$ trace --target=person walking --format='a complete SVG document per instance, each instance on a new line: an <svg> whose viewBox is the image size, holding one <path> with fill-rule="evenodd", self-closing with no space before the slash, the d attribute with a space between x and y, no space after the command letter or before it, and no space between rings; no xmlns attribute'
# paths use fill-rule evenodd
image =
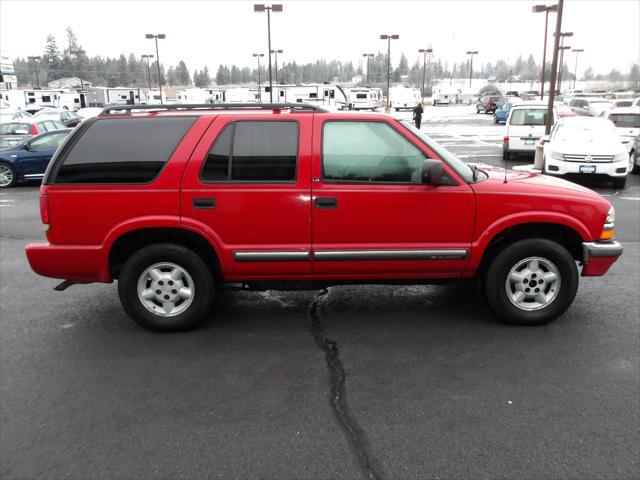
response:
<svg viewBox="0 0 640 480"><path fill-rule="evenodd" d="M423 113L423 108L421 103L418 103L416 107L413 110L413 119L415 123L416 128L420 129L422 113Z"/></svg>

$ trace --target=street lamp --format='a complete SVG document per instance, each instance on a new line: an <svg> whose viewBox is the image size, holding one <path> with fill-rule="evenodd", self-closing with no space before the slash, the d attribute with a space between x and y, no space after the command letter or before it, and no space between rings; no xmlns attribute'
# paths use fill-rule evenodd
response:
<svg viewBox="0 0 640 480"><path fill-rule="evenodd" d="M544 5L536 5L531 9L535 13L545 12L545 24L544 43L543 56L541 78L540 97L542 101L544 90L545 72L546 64L547 37L548 21L548 16L549 12L557 12L558 6L556 5L552 5L548 6Z"/></svg>
<svg viewBox="0 0 640 480"><path fill-rule="evenodd" d="M387 102L386 111L388 112L390 109L390 70L391 66L390 57L390 43L392 39L399 39L399 34L382 34L379 39L388 40L387 68Z"/></svg>
<svg viewBox="0 0 640 480"><path fill-rule="evenodd" d="M158 39L165 39L167 35L163 34L145 34L146 39L155 39L156 54L156 58L158 77L160 104L163 104L162 93L161 78L160 65L159 54L158 43Z"/></svg>
<svg viewBox="0 0 640 480"><path fill-rule="evenodd" d="M264 57L264 54L260 53L252 53L253 57L257 57L258 67L258 86L259 98L259 102L262 103L261 96L261 92L260 67L260 57Z"/></svg>
<svg viewBox="0 0 640 480"><path fill-rule="evenodd" d="M153 54L145 54L141 55L141 58L146 59L147 68L148 80L149 91L151 91L152 87L151 86L150 65L150 59L151 59L155 58Z"/></svg>
<svg viewBox="0 0 640 480"><path fill-rule="evenodd" d="M362 56L367 58L366 82L369 87L370 85L370 59L374 57L374 53L363 53Z"/></svg>
<svg viewBox="0 0 640 480"><path fill-rule="evenodd" d="M432 49L430 48L426 49L419 49L419 53L423 53L423 69L422 90L422 94L423 102L426 95L425 88L426 66L426 58L427 52L429 55L429 62L430 64Z"/></svg>
<svg viewBox="0 0 640 480"><path fill-rule="evenodd" d="M558 70L558 75L557 90L559 94L561 89L562 83L562 78L564 62L564 51L572 48L564 45L564 41L565 37L572 37L574 32L563 32L559 34L561 38L561 44L559 48L560 56L560 60Z"/></svg>
<svg viewBox="0 0 640 480"><path fill-rule="evenodd" d="M273 4L269 6L262 4L254 4L254 12L267 12L268 26L268 40L269 62L269 83L270 103L274 102L273 101L272 94L272 77L271 54L271 47L270 24L270 15L271 11L275 12L282 12L283 10L282 4Z"/></svg>
<svg viewBox="0 0 640 480"><path fill-rule="evenodd" d="M36 88L40 90L39 74L38 67L38 63L41 59L41 56L27 56L28 60L33 62L35 66L36 80Z"/></svg>
<svg viewBox="0 0 640 480"><path fill-rule="evenodd" d="M473 56L478 54L478 51L467 51L466 54L471 55L470 66L470 82L469 87L471 88L472 83L473 65Z"/></svg>
<svg viewBox="0 0 640 480"><path fill-rule="evenodd" d="M572 49L572 50L576 55L575 61L574 78L573 85L573 89L575 92L577 75L578 57L579 53L585 52L584 51L584 49Z"/></svg>
<svg viewBox="0 0 640 480"><path fill-rule="evenodd" d="M77 56L76 57L78 70L80 70L80 56L86 54L85 50L79 49L75 49L77 50L69 50L68 54L73 55ZM83 81L80 75L80 89L83 90ZM81 75L81 71L79 74Z"/></svg>
<svg viewBox="0 0 640 480"><path fill-rule="evenodd" d="M271 53L275 54L275 80L276 86L278 83L278 53L282 54L283 52L282 48L277 50L271 50Z"/></svg>

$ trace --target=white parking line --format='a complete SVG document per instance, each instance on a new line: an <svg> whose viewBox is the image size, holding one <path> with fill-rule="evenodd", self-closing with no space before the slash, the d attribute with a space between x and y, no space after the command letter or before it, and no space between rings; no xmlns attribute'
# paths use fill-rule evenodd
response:
<svg viewBox="0 0 640 480"><path fill-rule="evenodd" d="M14 203L15 201L16 200L10 199L0 199L0 203Z"/></svg>

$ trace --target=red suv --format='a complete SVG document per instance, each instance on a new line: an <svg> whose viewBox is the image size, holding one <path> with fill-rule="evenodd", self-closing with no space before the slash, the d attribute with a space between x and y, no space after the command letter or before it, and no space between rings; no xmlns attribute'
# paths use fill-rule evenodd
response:
<svg viewBox="0 0 640 480"><path fill-rule="evenodd" d="M582 276L602 276L623 252L619 243L613 240L614 210L604 198L586 188L552 177L465 164L409 123L380 114L331 113L303 104L244 105L158 106L115 107L82 124L68 136L49 165L41 188L40 205L49 243L32 243L25 248L31 267L41 275L68 280L57 289L76 283L117 281L122 306L136 322L152 330L170 331L192 327L208 313L216 287L226 283L240 283L252 289L315 289L338 284L371 283L414 284L480 277L490 307L505 322L528 325L549 322L567 310L577 292L580 264Z"/></svg>

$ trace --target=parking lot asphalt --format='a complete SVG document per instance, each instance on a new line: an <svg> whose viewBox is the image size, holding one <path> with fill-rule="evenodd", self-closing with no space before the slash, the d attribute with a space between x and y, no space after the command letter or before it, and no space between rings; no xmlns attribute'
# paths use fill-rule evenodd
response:
<svg viewBox="0 0 640 480"><path fill-rule="evenodd" d="M36 276L29 268L23 251L27 242L43 238L38 211L37 186L27 185L0 193L0 478L136 479L141 478L345 478L592 478L631 479L640 476L640 178L634 175L623 191L600 185L587 185L606 196L617 208L617 235L625 247L624 255L604 278L583 278L574 304L564 316L546 327L523 328L496 323L472 282L441 286L340 286L324 292L223 292L217 297L215 310L201 330L179 334L152 334L127 319L119 304L115 284L76 285L62 293L51 290L59 281ZM501 126L494 125L491 116L476 115L472 107L427 107L422 128L465 160L501 165Z"/></svg>

